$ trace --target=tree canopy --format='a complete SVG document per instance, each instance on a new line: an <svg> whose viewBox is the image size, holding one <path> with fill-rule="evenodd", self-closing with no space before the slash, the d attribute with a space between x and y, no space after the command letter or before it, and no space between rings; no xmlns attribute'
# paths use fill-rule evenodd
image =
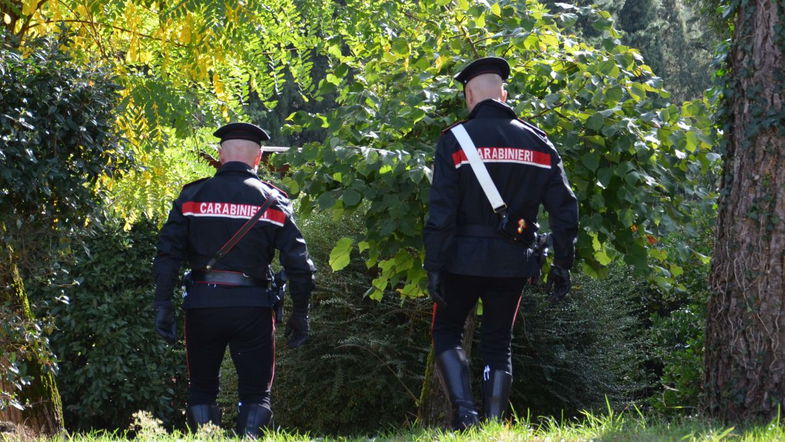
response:
<svg viewBox="0 0 785 442"><path fill-rule="evenodd" d="M687 223L688 202L700 202L708 195L694 183L695 176L715 166L705 102L689 102L680 107L671 104L661 82L635 49L622 45L608 12L558 3L552 13L537 1L485 3L440 0L435 2L367 2L253 1L229 7L223 2L191 2L123 1L100 3L78 0L55 2L25 0L4 6L6 28L22 41L63 28L71 36L66 48L82 61L106 66L118 77L124 102L116 123L144 167L128 172L122 181L108 180L105 184L116 189L117 209L131 220L140 213L163 213L178 184L205 171L193 155L206 143L209 128L228 118L241 118L250 99L259 96L264 107L273 107L285 83L298 85L302 99L335 100L339 106L320 114L298 111L289 119L291 132L321 128L327 139L282 156L295 170L284 182L296 194L301 194L303 207L332 210L337 217L346 210L361 210L367 217L368 234L340 241L334 251L333 268L342 268L354 245L380 273L371 292L377 298L386 287L408 280L401 292L412 297L422 292L420 233L424 217L432 148L441 129L464 115L459 89L450 76L471 58L494 54L509 58L514 70L509 81L510 99L519 115L542 127L559 148L582 207L578 254L588 271L598 275L617 255L651 275L665 286L682 270L656 243L661 236ZM597 31L597 45L590 45L572 31L579 20ZM315 57L328 58L328 74L314 82L312 70ZM181 159L190 158L184 169L176 166ZM686 259L691 252L685 249L679 258Z"/></svg>
<svg viewBox="0 0 785 442"><path fill-rule="evenodd" d="M503 56L511 61L512 73L508 82L509 98L519 115L544 129L560 151L580 203L581 225L577 253L587 272L597 275L616 257L650 274L653 280L667 287L682 271L678 261L696 258L686 247L674 258L657 245L661 237L679 228L688 228L694 204L712 204L708 191L696 185L695 177L716 167L717 155L711 153L711 126L703 101L689 102L680 107L668 102L669 94L636 50L621 44L607 12L559 3L553 13L535 1L487 3L461 1L372 3L348 1L337 18L326 33L332 36L327 50L333 69L317 86L321 94L336 94L339 107L325 114L294 113L291 118L293 131L323 126L328 132L325 142L306 145L302 150L282 156L281 161L294 165L295 172L283 182L302 199L302 209L331 210L337 217L349 209L365 213L367 232L363 237L341 239L333 251L332 268L341 269L354 248L365 255L369 267L378 266L380 271L369 294L378 298L388 286L408 297L423 293L422 250L420 235L424 220L433 147L441 129L465 115L460 88L450 77L472 58L489 55ZM599 46L588 45L568 30L579 20L587 20L602 35Z"/></svg>
<svg viewBox="0 0 785 442"><path fill-rule="evenodd" d="M149 215L164 213L168 204L182 184L204 172L195 156L174 151L196 152L211 141L208 131L197 131L201 127L216 127L227 120L244 118L246 105L251 97L259 97L263 107L274 108L279 94L287 84L294 84L305 97L314 89L311 74L314 50L322 41L317 33L332 7L330 2L312 2L257 0L233 4L222 1L184 1L178 2L135 0L100 2L85 0L44 1L38 0L0 1L4 30L21 47L38 37L59 33L69 36L62 49L85 66L100 66L112 73L120 87L121 103L114 125L137 156L140 166L127 172L119 189L114 192L115 210L132 221L141 213ZM116 180L102 180L105 186L117 186Z"/></svg>

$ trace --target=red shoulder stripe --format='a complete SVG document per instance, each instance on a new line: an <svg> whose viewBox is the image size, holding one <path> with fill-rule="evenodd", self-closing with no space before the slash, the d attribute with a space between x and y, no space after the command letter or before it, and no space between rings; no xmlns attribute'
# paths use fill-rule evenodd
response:
<svg viewBox="0 0 785 442"><path fill-rule="evenodd" d="M240 219L251 219L262 206L250 204L241 204L222 202L208 202L188 201L183 203L182 208L182 212L184 216L201 217L225 218ZM286 214L282 211L272 208L268 208L258 221L261 222L267 222L279 226L283 226L286 220Z"/></svg>
<svg viewBox="0 0 785 442"><path fill-rule="evenodd" d="M288 196L287 192L286 192L279 187L268 181L266 181L262 180L263 183L272 187L280 192L284 197L288 198Z"/></svg>

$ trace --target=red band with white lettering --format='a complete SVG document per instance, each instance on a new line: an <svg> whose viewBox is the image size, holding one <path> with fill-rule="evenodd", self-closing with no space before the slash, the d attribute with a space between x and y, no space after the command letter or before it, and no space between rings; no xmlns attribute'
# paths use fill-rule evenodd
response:
<svg viewBox="0 0 785 442"><path fill-rule="evenodd" d="M508 163L528 165L547 169L551 169L551 155L545 152L541 152L532 150L510 147L478 147L477 152L484 163ZM456 168L469 163L464 151L461 149L453 153L452 157Z"/></svg>
<svg viewBox="0 0 785 442"><path fill-rule="evenodd" d="M251 219L262 206L248 204L241 204L222 202L199 202L189 201L182 204L182 212L184 216L205 217L214 217L238 219ZM260 218L258 222L267 222L279 226L283 226L286 220L286 216L284 212L269 207Z"/></svg>

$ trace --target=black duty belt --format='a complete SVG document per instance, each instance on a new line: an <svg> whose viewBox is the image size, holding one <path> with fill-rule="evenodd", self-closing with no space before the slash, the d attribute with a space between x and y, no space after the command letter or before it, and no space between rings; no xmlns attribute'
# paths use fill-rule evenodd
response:
<svg viewBox="0 0 785 442"><path fill-rule="evenodd" d="M191 279L193 283L211 284L244 287L267 287L267 281L262 279L256 278L240 272L213 270L195 270L191 272Z"/></svg>
<svg viewBox="0 0 785 442"><path fill-rule="evenodd" d="M498 238L508 240L513 243L526 247L531 247L531 244L526 244L521 241L512 241L509 236L506 235L501 232L498 227L494 226L478 224L470 224L468 225L463 225L457 226L455 234L458 236L487 238Z"/></svg>
<svg viewBox="0 0 785 442"><path fill-rule="evenodd" d="M456 227L456 235L462 236L483 237L488 237L505 238L500 232L497 226L474 224L470 224L468 225L461 225Z"/></svg>

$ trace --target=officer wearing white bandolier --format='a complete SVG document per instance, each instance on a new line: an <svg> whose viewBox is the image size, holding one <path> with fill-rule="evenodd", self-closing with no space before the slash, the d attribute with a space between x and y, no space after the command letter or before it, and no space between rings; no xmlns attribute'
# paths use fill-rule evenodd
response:
<svg viewBox="0 0 785 442"><path fill-rule="evenodd" d="M515 111L505 103L507 95L503 82L509 76L510 67L503 58L488 57L475 60L454 77L464 85L464 93L469 113L468 119L444 130L436 148L428 218L424 231L429 294L435 302L432 329L437 366L444 380L453 409L453 427L463 429L477 423L479 418L472 395L468 359L462 347L462 338L465 319L480 298L483 303L481 342L483 362L483 408L486 419L500 419L507 406L512 382L511 334L525 281L539 275L539 264L531 252L537 227L536 218L541 203L548 213L554 252L554 261L549 274L550 297L554 301L561 300L570 289L570 269L573 263L578 223L577 201L570 187L559 155L543 131L517 118ZM483 174L488 177L484 183L477 178ZM497 204L490 195L496 192Z"/></svg>
<svg viewBox="0 0 785 442"><path fill-rule="evenodd" d="M196 181L185 186L177 199L159 236L158 252L154 262L156 323L156 331L171 344L176 341L175 313L171 301L184 260L192 271L186 276L185 315L185 337L189 378L188 422L192 429L208 422L220 425L220 413L216 403L219 385L219 370L227 344L238 374L239 413L237 433L255 437L271 420L270 392L274 370L274 305L279 301L280 291L271 287L273 280L270 268L275 249L279 249L280 261L287 274L293 305L287 324L288 346L296 347L304 343L309 333L308 312L315 268L309 256L304 239L294 221L292 205L284 192L259 179L256 173L262 154L260 142L270 139L265 131L253 124L231 123L219 129L213 134L221 140L220 155L221 165L213 177Z"/></svg>

